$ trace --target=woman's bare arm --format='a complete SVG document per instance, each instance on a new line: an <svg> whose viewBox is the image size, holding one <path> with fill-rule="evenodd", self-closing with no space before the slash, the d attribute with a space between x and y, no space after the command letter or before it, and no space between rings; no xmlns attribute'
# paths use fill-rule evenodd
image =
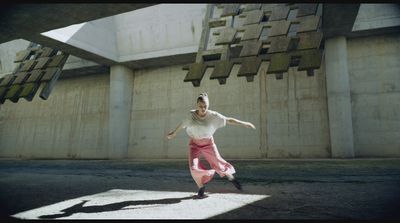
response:
<svg viewBox="0 0 400 223"><path fill-rule="evenodd" d="M227 121L227 124L234 125L243 126L247 128L249 128L256 129L254 125L253 124L249 122L245 122L231 117L228 117L226 121Z"/></svg>
<svg viewBox="0 0 400 223"><path fill-rule="evenodd" d="M173 139L176 135L182 128L183 123L180 123L176 128L176 129L168 133L167 138L169 139Z"/></svg>

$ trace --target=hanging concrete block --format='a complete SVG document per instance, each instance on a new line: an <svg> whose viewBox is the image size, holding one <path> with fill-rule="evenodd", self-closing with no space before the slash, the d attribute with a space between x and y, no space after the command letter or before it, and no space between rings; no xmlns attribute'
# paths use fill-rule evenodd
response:
<svg viewBox="0 0 400 223"><path fill-rule="evenodd" d="M56 82L60 75L62 69L69 55L64 53L57 56L58 50L41 46L32 42L31 42L26 50L18 52L15 61L21 61L21 63L17 65L12 74L1 79L0 84L5 88L1 90L4 93L0 99L0 103L4 103L5 99L9 99L16 103L21 96L28 100L31 100L39 87L41 81L46 82L45 86L42 91L40 97L44 99L47 99ZM49 69L45 69L48 65Z"/></svg>
<svg viewBox="0 0 400 223"><path fill-rule="evenodd" d="M243 11L247 11L258 10L261 8L261 4L247 4L244 9Z"/></svg>
<svg viewBox="0 0 400 223"><path fill-rule="evenodd" d="M311 16L306 16L298 18L296 19L300 22L299 23L298 33L302 32L317 31L321 17L319 16L309 15Z"/></svg>
<svg viewBox="0 0 400 223"><path fill-rule="evenodd" d="M282 4L262 4L262 8L260 9L264 12L268 12L266 13L271 12L272 12L272 11L274 8L279 6L280 5Z"/></svg>
<svg viewBox="0 0 400 223"><path fill-rule="evenodd" d="M19 96L24 98L28 101L32 101L33 98L39 88L40 85L37 83L27 83L21 87L23 88Z"/></svg>
<svg viewBox="0 0 400 223"><path fill-rule="evenodd" d="M268 38L270 42L270 47L268 51L268 53L275 53L286 52L288 49L291 38L286 36L277 36L273 37L270 37Z"/></svg>
<svg viewBox="0 0 400 223"><path fill-rule="evenodd" d="M21 73L17 73L16 76L15 74L16 78L13 83L14 84L20 84L24 83L27 78L29 77L30 73L26 72L19 72Z"/></svg>
<svg viewBox="0 0 400 223"><path fill-rule="evenodd" d="M241 44L243 47L240 54L240 57L257 56L259 53L261 49L262 45L262 41L256 40L251 40L247 41L242 41Z"/></svg>
<svg viewBox="0 0 400 223"><path fill-rule="evenodd" d="M60 54L62 55L57 55L53 57L52 58L48 65L46 66L51 67L60 67L64 65L68 57L68 55Z"/></svg>
<svg viewBox="0 0 400 223"><path fill-rule="evenodd" d="M19 62L21 62L29 58L29 55L30 57L32 55L32 51L29 49L25 49L27 50L24 50L17 52L16 56L16 60L15 58L14 63Z"/></svg>
<svg viewBox="0 0 400 223"><path fill-rule="evenodd" d="M263 15L263 11L259 10L254 10L247 13L246 14L246 19L244 23L242 24L244 25L257 24L261 22Z"/></svg>
<svg viewBox="0 0 400 223"><path fill-rule="evenodd" d="M313 69L317 69L320 68L322 59L322 50L314 49L311 50L297 51L295 55L300 56L300 62L298 68L299 71L309 70Z"/></svg>
<svg viewBox="0 0 400 223"><path fill-rule="evenodd" d="M13 102L15 103L17 102L19 98L19 94L21 91L22 90L21 85L11 85L9 88L9 89L6 94L5 93L4 99L8 99Z"/></svg>
<svg viewBox="0 0 400 223"><path fill-rule="evenodd" d="M43 99L46 100L47 100L59 77L61 73L61 68L56 68L56 69L55 73L52 73L51 79L47 82L46 83L43 88L39 96ZM44 80L47 73L48 72L46 72L42 79L43 80ZM48 69L46 70L50 70L52 69ZM49 72L50 74L50 71Z"/></svg>
<svg viewBox="0 0 400 223"><path fill-rule="evenodd" d="M271 16L269 17L269 21L283 20L287 19L287 17L289 13L290 7L285 5L280 5L278 6L273 8Z"/></svg>
<svg viewBox="0 0 400 223"><path fill-rule="evenodd" d="M298 6L298 12L297 17L299 17L311 15L315 15L317 11L318 5L319 4L303 3L301 4L297 4Z"/></svg>
<svg viewBox="0 0 400 223"><path fill-rule="evenodd" d="M189 70L184 80L184 82L192 82L193 86L198 87L196 86L200 86L200 83L204 75L206 69L206 65L201 63L194 63L189 65Z"/></svg>
<svg viewBox="0 0 400 223"><path fill-rule="evenodd" d="M225 84L226 82L226 78L228 78L232 69L233 65L233 64L231 61L227 60L223 60L217 62L213 71L210 77L210 79L218 79L220 85L221 84Z"/></svg>
<svg viewBox="0 0 400 223"><path fill-rule="evenodd" d="M289 46L288 44L287 52L290 52L296 50L299 42L299 37L295 36L291 36L293 37L290 37Z"/></svg>
<svg viewBox="0 0 400 223"><path fill-rule="evenodd" d="M258 57L246 57L241 59L241 65L239 70L237 76L242 77L240 76L245 76L248 82L249 82L253 81L255 74L256 76L261 65L262 60Z"/></svg>
<svg viewBox="0 0 400 223"><path fill-rule="evenodd" d="M0 87L0 103L4 103L4 99L5 101L4 97L8 89L8 87Z"/></svg>
<svg viewBox="0 0 400 223"><path fill-rule="evenodd" d="M231 61L227 60L223 60L216 62L215 67L210 77L210 79L226 78L229 77L231 71L233 66L233 64Z"/></svg>
<svg viewBox="0 0 400 223"><path fill-rule="evenodd" d="M240 55L241 49L242 51L243 46L239 45L235 45L237 46L229 47L229 57L230 59L234 58L238 58Z"/></svg>
<svg viewBox="0 0 400 223"><path fill-rule="evenodd" d="M34 70L26 81L28 83L38 82L42 76L46 71L44 70Z"/></svg>
<svg viewBox="0 0 400 223"><path fill-rule="evenodd" d="M269 23L271 27L269 31L269 35L270 37L275 36L283 35L287 35L291 22L286 20L279 20L281 21L277 21L269 22Z"/></svg>
<svg viewBox="0 0 400 223"><path fill-rule="evenodd" d="M0 83L0 87L6 87L11 85L15 79L17 77L14 75L10 74L8 75L7 75L3 77L1 82Z"/></svg>
<svg viewBox="0 0 400 223"><path fill-rule="evenodd" d="M24 62L23 63L20 69L19 68L19 72L27 71L31 71L34 67L36 65L36 61L34 60L28 60Z"/></svg>
<svg viewBox="0 0 400 223"><path fill-rule="evenodd" d="M297 46L298 51L299 50L310 49L318 49L320 46L322 39L323 35L322 32L307 32L305 33L301 33L297 34L297 37L299 37L299 42Z"/></svg>
<svg viewBox="0 0 400 223"><path fill-rule="evenodd" d="M207 24L209 24L209 28L212 28L224 26L226 25L226 21L225 19L221 19L217 18L218 19L210 19L209 23Z"/></svg>
<svg viewBox="0 0 400 223"><path fill-rule="evenodd" d="M242 38L241 37L241 41L251 40L255 39L259 39L263 26L264 25L258 24L251 24L253 25L249 25L242 27L246 30L245 31Z"/></svg>
<svg viewBox="0 0 400 223"><path fill-rule="evenodd" d="M43 72L45 72L43 76L40 81L43 82L47 82L53 79L53 78L57 72L57 71L61 69L58 68L48 68Z"/></svg>
<svg viewBox="0 0 400 223"><path fill-rule="evenodd" d="M41 49L39 53L41 54L39 56L40 58L45 57L52 57L56 55L58 51L58 50L47 47L45 47Z"/></svg>
<svg viewBox="0 0 400 223"><path fill-rule="evenodd" d="M233 43L236 32L236 29L231 27L227 27L221 30L218 38L215 44L216 45L230 44Z"/></svg>
<svg viewBox="0 0 400 223"><path fill-rule="evenodd" d="M240 5L241 4L223 4L223 11L220 17L233 16L237 15L239 13Z"/></svg>
<svg viewBox="0 0 400 223"><path fill-rule="evenodd" d="M47 57L42 57L44 58L40 58L36 60L37 62L37 63L34 68L34 70L38 69L42 69L46 67L47 65L51 60L51 58Z"/></svg>
<svg viewBox="0 0 400 223"><path fill-rule="evenodd" d="M268 74L273 73L278 73L287 72L290 64L290 55L289 55L285 53L279 53L275 54L272 54L271 57L270 64L269 64L267 72Z"/></svg>
<svg viewBox="0 0 400 223"><path fill-rule="evenodd" d="M210 61L217 60L221 59L222 54L221 49L212 49L214 50L210 50L202 51L202 55L203 61Z"/></svg>

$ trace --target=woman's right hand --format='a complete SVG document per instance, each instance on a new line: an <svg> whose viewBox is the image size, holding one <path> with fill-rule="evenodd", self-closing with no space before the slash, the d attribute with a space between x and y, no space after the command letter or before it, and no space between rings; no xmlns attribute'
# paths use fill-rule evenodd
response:
<svg viewBox="0 0 400 223"><path fill-rule="evenodd" d="M175 131L171 131L173 132L168 133L167 138L169 139L173 139L176 135Z"/></svg>
<svg viewBox="0 0 400 223"><path fill-rule="evenodd" d="M248 122L246 122L245 126L248 128L256 129L254 125L252 123Z"/></svg>

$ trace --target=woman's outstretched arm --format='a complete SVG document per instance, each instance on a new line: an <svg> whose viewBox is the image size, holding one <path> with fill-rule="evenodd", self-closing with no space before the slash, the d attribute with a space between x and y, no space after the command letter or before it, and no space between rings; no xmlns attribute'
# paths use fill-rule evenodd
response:
<svg viewBox="0 0 400 223"><path fill-rule="evenodd" d="M231 117L228 117L226 120L227 124L234 125L245 126L243 127L249 128L256 129L254 125L253 124L249 122L245 122Z"/></svg>
<svg viewBox="0 0 400 223"><path fill-rule="evenodd" d="M183 123L180 123L176 128L176 129L168 133L167 138L169 139L173 139L176 135L182 128Z"/></svg>

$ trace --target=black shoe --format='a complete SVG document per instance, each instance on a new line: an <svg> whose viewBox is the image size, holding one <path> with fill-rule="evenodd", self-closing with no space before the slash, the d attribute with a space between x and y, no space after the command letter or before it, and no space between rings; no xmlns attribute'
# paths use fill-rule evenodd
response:
<svg viewBox="0 0 400 223"><path fill-rule="evenodd" d="M206 186L204 186L200 188L198 192L198 195L197 196L201 198L202 197L204 197L205 187Z"/></svg>
<svg viewBox="0 0 400 223"><path fill-rule="evenodd" d="M235 179L229 181L239 190L242 191L242 187L240 183Z"/></svg>

